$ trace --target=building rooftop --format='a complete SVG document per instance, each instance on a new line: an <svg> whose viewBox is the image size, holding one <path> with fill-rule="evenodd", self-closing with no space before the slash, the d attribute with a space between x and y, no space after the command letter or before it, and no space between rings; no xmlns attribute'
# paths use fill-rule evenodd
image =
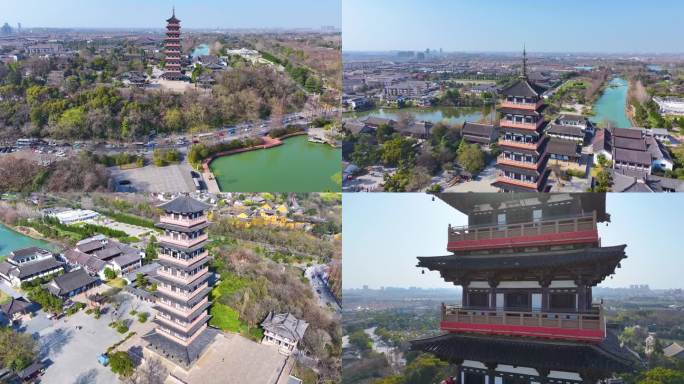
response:
<svg viewBox="0 0 684 384"><path fill-rule="evenodd" d="M90 276L85 270L80 268L56 277L50 282L46 284L46 288L53 294L59 296L66 294L75 290L97 282L98 278Z"/></svg>
<svg viewBox="0 0 684 384"><path fill-rule="evenodd" d="M0 311L10 317L15 314L24 312L34 305L22 297L17 298L10 298L10 300L4 304L0 305Z"/></svg>
<svg viewBox="0 0 684 384"><path fill-rule="evenodd" d="M410 350L429 352L441 359L447 361L471 360L485 362L493 362L501 364L569 372L575 372L598 371L607 373L631 371L638 363L638 359L628 351L620 346L617 336L610 329L603 342L596 344L566 341L536 339L532 338L449 333L435 337L410 341Z"/></svg>
<svg viewBox="0 0 684 384"><path fill-rule="evenodd" d="M24 263L17 266L11 265L6 261L0 262L0 273L1 273L15 277L19 279L23 279L27 277L60 268L63 264L53 257L50 257L45 259Z"/></svg>
<svg viewBox="0 0 684 384"><path fill-rule="evenodd" d="M503 89L501 92L504 95L514 96L529 97L538 97L542 95L546 89L542 87L537 85L526 78L522 78L524 79L520 79L513 84L508 87Z"/></svg>
<svg viewBox="0 0 684 384"><path fill-rule="evenodd" d="M491 124L474 123L470 122L464 122L462 129L462 134L465 135L475 136L490 137L496 132L497 128L495 125Z"/></svg>
<svg viewBox="0 0 684 384"><path fill-rule="evenodd" d="M180 196L166 203L159 205L158 207L165 210L167 212L183 214L195 213L202 212L208 210L210 206L191 197L187 196Z"/></svg>
<svg viewBox="0 0 684 384"><path fill-rule="evenodd" d="M614 157L615 161L622 162L638 164L644 166L651 166L651 156L649 152L634 150L615 148L614 153Z"/></svg>
<svg viewBox="0 0 684 384"><path fill-rule="evenodd" d="M674 357L680 354L684 353L684 347L675 342L673 342L673 343L663 349L663 354L667 357Z"/></svg>
<svg viewBox="0 0 684 384"><path fill-rule="evenodd" d="M551 123L547 125L547 133L550 134L560 135L581 138L583 139L585 136L585 134L580 127L576 126L566 125L561 125Z"/></svg>
<svg viewBox="0 0 684 384"><path fill-rule="evenodd" d="M452 255L432 257L418 257L419 261L417 267L441 272L458 270L461 275L467 273L474 279L481 274L486 275L495 270L499 275L503 276L507 274L514 275L523 271L531 271L542 273L557 269L572 269L574 274L587 269L587 275L591 274L593 284L597 284L612 273L620 261L627 257L625 253L626 244L617 246L563 250L477 255ZM456 282L461 281L455 276ZM530 276L535 274L530 272Z"/></svg>
<svg viewBox="0 0 684 384"><path fill-rule="evenodd" d="M275 314L271 311L261 325L264 329L273 333L287 338L291 340L298 341L302 339L307 328L310 325L305 321L297 319L296 317L289 313Z"/></svg>
<svg viewBox="0 0 684 384"><path fill-rule="evenodd" d="M630 138L615 136L613 144L615 148L629 149L630 150L644 151L647 149L645 141L641 138L633 139L635 138Z"/></svg>
<svg viewBox="0 0 684 384"><path fill-rule="evenodd" d="M39 257L53 255L50 251L42 248L36 247L30 247L26 248L20 249L10 252L9 257L8 255L8 260L14 261L16 262L20 262L28 257L36 255Z"/></svg>

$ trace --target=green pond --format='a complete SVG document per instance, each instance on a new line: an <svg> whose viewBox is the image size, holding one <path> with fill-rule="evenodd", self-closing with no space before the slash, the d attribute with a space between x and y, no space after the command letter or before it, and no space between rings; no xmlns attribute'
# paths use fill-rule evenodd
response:
<svg viewBox="0 0 684 384"><path fill-rule="evenodd" d="M11 252L15 250L35 246L50 249L54 248L52 245L44 241L34 239L17 232L1 224L0 225L0 256L6 256Z"/></svg>
<svg viewBox="0 0 684 384"><path fill-rule="evenodd" d="M398 109L382 108L365 111L345 113L345 117L359 118L363 118L368 116L372 116L397 120L402 113L408 113L414 116L417 121L428 121L434 123L445 121L450 124L455 125L461 124L467 121L475 122L480 120L484 114L488 113L492 109L480 108L456 107L433 107L429 108L406 108Z"/></svg>
<svg viewBox="0 0 684 384"><path fill-rule="evenodd" d="M341 180L341 150L333 148L326 144L309 143L306 135L285 139L282 145L268 149L252 151L218 158L211 163L210 167L218 182L220 189L225 192L313 192L340 191L341 187L335 179Z"/></svg>
<svg viewBox="0 0 684 384"><path fill-rule="evenodd" d="M614 78L609 82L609 86L605 89L601 96L596 102L593 107L595 114L590 120L598 124L607 120L612 122L617 128L631 128L632 125L626 113L626 108L628 89L628 85L627 81L621 78Z"/></svg>

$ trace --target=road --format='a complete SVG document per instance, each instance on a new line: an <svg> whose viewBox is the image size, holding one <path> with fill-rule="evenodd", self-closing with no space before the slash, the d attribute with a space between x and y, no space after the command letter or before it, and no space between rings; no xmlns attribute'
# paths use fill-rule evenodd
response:
<svg viewBox="0 0 684 384"><path fill-rule="evenodd" d="M333 294L323 277L325 272L326 265L314 265L305 269L305 274L313 290L319 298L319 303L321 307L327 307L329 306L337 311L342 310L336 298Z"/></svg>
<svg viewBox="0 0 684 384"><path fill-rule="evenodd" d="M10 296L14 298L18 298L23 296L22 295L11 287L9 284L4 281L0 281L0 290L1 290Z"/></svg>
<svg viewBox="0 0 684 384"><path fill-rule="evenodd" d="M14 149L17 152L24 153L32 157L40 156L46 162L57 161L77 155L80 150L88 150L101 155L115 155L122 152L139 154L150 160L155 148L166 149L175 148L184 155L188 152L190 146L193 142L202 141L213 144L251 137L265 136L274 127L271 118L262 120L242 122L234 125L219 127L210 132L202 134L178 134L166 136L159 135L152 138L147 142L131 143L109 142L90 140L81 141L65 140L49 140L50 145L46 145L35 148ZM282 119L278 126L285 126L289 124L303 124L308 125L318 118L335 116L338 112L337 108L332 110L304 111L283 115ZM13 145L13 142L7 142L3 145Z"/></svg>

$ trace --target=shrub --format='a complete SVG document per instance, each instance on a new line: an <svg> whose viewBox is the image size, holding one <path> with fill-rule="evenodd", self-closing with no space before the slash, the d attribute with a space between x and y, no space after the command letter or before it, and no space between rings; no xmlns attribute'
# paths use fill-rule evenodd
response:
<svg viewBox="0 0 684 384"><path fill-rule="evenodd" d="M117 374L122 377L128 377L132 375L134 371L133 362L128 353L123 351L120 351L109 354L109 361L110 367L113 373Z"/></svg>

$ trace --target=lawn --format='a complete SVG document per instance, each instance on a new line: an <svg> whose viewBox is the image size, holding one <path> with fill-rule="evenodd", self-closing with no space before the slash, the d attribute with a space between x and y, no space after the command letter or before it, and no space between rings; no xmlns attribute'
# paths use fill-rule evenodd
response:
<svg viewBox="0 0 684 384"><path fill-rule="evenodd" d="M257 327L250 329L248 325L240 320L238 312L234 309L226 305L215 301L222 295L226 296L231 295L250 284L250 280L242 278L228 272L224 272L220 283L211 291L211 298L213 303L209 313L213 316L210 320L210 325L228 332L238 333L253 340L258 341L263 337L263 331Z"/></svg>
<svg viewBox="0 0 684 384"><path fill-rule="evenodd" d="M239 319L237 311L221 303L213 303L210 312L212 316L209 324L224 331L228 331L236 333L239 333L242 323Z"/></svg>
<svg viewBox="0 0 684 384"><path fill-rule="evenodd" d="M117 278L107 281L106 284L114 288L122 289L127 285L126 281L121 278L122 277L117 277Z"/></svg>

